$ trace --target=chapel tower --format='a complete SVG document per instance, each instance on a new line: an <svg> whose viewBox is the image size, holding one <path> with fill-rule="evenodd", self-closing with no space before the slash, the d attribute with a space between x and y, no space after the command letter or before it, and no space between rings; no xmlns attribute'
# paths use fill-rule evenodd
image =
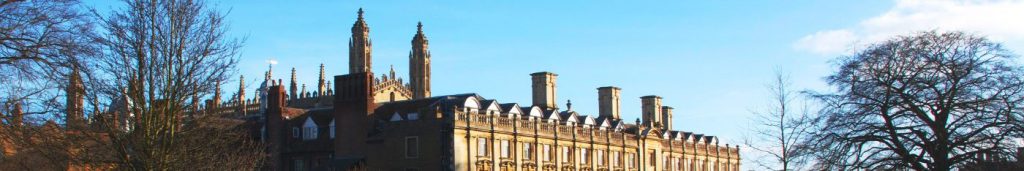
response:
<svg viewBox="0 0 1024 171"><path fill-rule="evenodd" d="M363 17L363 11L361 7L358 12L358 17L351 30L352 36L349 43L349 50L350 54L349 65L350 73L358 73L371 72L372 62L371 51L372 53L372 43L369 37L369 29Z"/></svg>
<svg viewBox="0 0 1024 171"><path fill-rule="evenodd" d="M68 128L77 129L83 128L85 126L84 111L84 87L82 79L77 66L72 68L72 71L69 73L68 78L69 84L65 87L66 99L67 100L66 107L66 124Z"/></svg>
<svg viewBox="0 0 1024 171"><path fill-rule="evenodd" d="M422 23L417 23L417 32L412 41L412 49L410 53L409 60L410 88L413 95L413 99L420 99L430 97L431 95L430 81L431 77L431 68L430 53L428 49L428 41L422 30Z"/></svg>

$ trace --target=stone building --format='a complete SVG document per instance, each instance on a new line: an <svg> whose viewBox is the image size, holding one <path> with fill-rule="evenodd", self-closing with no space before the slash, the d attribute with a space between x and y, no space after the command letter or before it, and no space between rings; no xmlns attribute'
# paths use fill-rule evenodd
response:
<svg viewBox="0 0 1024 171"><path fill-rule="evenodd" d="M288 89L282 81L274 81L268 73L257 98L246 100L241 89L238 98L217 108L222 112L237 112L257 123L253 134L268 144L269 159L265 170L390 170L541 171L570 170L587 171L740 170L739 147L719 143L717 137L672 129L672 108L662 105L660 96L639 97L643 104L640 119L630 121L622 118L620 88L611 86L596 88L599 95L599 115L587 115L574 111L571 102L559 108L556 81L558 75L550 72L531 73L533 102L529 104L505 103L473 93L435 96L431 94L431 58L422 24L418 24L409 55L409 84L393 72L376 76L372 72L372 42L369 38L370 29L360 8L349 42L349 73L333 77L333 87L326 83L322 65L317 91L296 93L299 89L293 77Z"/></svg>

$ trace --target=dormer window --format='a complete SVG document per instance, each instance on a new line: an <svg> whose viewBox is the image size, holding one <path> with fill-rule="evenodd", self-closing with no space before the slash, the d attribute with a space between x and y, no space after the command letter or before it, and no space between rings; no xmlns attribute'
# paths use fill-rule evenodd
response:
<svg viewBox="0 0 1024 171"><path fill-rule="evenodd" d="M303 123L302 134L303 140L313 140L318 138L318 127L314 121L313 122L312 117L307 117L307 118L304 124Z"/></svg>

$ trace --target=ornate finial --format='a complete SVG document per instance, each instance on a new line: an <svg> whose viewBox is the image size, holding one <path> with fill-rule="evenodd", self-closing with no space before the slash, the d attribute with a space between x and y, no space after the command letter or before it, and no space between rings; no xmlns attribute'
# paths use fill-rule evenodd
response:
<svg viewBox="0 0 1024 171"><path fill-rule="evenodd" d="M363 14L364 12L362 8L359 8L358 13L358 19L363 19Z"/></svg>
<svg viewBox="0 0 1024 171"><path fill-rule="evenodd" d="M423 27L422 22L418 22L417 27L418 32L422 32L422 25Z"/></svg>
<svg viewBox="0 0 1024 171"><path fill-rule="evenodd" d="M567 100L567 105L566 103L567 111L572 111L572 105L571 100Z"/></svg>
<svg viewBox="0 0 1024 171"><path fill-rule="evenodd" d="M638 118L635 120L635 124L639 126L640 124L640 119Z"/></svg>
<svg viewBox="0 0 1024 171"><path fill-rule="evenodd" d="M291 74L291 81L294 82L296 81L296 69L293 67L291 71L292 71Z"/></svg>

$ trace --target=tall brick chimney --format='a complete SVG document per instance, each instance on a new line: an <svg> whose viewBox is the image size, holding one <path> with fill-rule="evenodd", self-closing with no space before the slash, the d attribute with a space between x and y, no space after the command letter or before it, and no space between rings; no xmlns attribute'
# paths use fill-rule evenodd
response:
<svg viewBox="0 0 1024 171"><path fill-rule="evenodd" d="M641 97L642 103L642 112L643 124L648 127L657 128L661 128L663 124L662 116L661 111L661 97L654 95L650 95Z"/></svg>
<svg viewBox="0 0 1024 171"><path fill-rule="evenodd" d="M367 136L372 126L372 117L373 111L376 107L375 99L372 94L374 90L372 85L374 77L372 72L363 72L359 73L353 73L345 75L335 76L334 109L334 118L337 125L335 128L337 138L334 139L335 157L354 157L365 156L370 152L366 145Z"/></svg>
<svg viewBox="0 0 1024 171"><path fill-rule="evenodd" d="M621 89L617 87L611 86L607 86L598 88L599 108L599 116L609 117L615 119L621 119L620 114L620 93Z"/></svg>
<svg viewBox="0 0 1024 171"><path fill-rule="evenodd" d="M532 91L533 105L540 107L545 110L553 110L557 109L556 100L556 83L557 74L549 72L538 72L536 73L530 74L532 78Z"/></svg>
<svg viewBox="0 0 1024 171"><path fill-rule="evenodd" d="M280 154L283 150L283 146L287 130L285 127L282 115L285 111L285 106L287 95L283 87L280 83L270 83L273 85L269 87L267 97L267 107L265 116L266 122L265 120L266 141L269 147L271 155L270 162L269 162L271 170L280 170L286 167L281 164L284 158L280 158Z"/></svg>

